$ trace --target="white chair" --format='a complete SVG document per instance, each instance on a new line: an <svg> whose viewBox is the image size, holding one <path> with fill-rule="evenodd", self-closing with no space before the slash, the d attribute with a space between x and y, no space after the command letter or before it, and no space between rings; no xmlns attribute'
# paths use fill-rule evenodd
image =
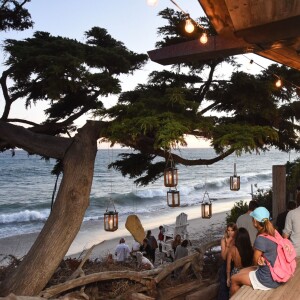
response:
<svg viewBox="0 0 300 300"><path fill-rule="evenodd" d="M183 213L182 213L176 217L176 221L175 226L165 225L163 225L165 230L164 235L166 240L169 238L175 239L176 235L178 234L181 236L182 240L185 239L189 239L188 231L187 230L187 226L189 225L187 222L187 214Z"/></svg>

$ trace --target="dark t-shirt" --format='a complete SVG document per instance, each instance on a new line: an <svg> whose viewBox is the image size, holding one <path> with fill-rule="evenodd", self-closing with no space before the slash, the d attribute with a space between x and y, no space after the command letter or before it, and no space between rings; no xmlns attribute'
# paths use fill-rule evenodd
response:
<svg viewBox="0 0 300 300"><path fill-rule="evenodd" d="M258 236L255 241L254 243L254 247L258 250L262 251L265 257L270 263L273 267L277 256L277 244L274 242L262 236ZM269 288L274 288L279 287L280 283L274 281L272 277L271 272L268 266L264 265L265 266L259 266L258 270L256 272L256 276L259 282L265 286Z"/></svg>
<svg viewBox="0 0 300 300"><path fill-rule="evenodd" d="M154 236L150 236L146 238L148 239L148 244L150 245L151 249L156 249L158 246L157 242Z"/></svg>
<svg viewBox="0 0 300 300"><path fill-rule="evenodd" d="M285 226L285 222L288 211L286 211L281 213L277 216L276 225L278 229L278 231L282 236L282 232Z"/></svg>

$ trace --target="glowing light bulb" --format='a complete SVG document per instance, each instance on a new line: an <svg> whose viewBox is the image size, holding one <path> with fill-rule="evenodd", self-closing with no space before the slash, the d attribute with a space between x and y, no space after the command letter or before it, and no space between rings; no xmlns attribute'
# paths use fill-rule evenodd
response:
<svg viewBox="0 0 300 300"><path fill-rule="evenodd" d="M202 34L200 38L200 42L203 44L206 44L208 40L208 37L206 33L205 32L203 33Z"/></svg>
<svg viewBox="0 0 300 300"><path fill-rule="evenodd" d="M168 177L168 182L172 184L173 184L173 177L171 172L169 172Z"/></svg>
<svg viewBox="0 0 300 300"><path fill-rule="evenodd" d="M282 82L280 78L276 81L276 84L275 82L276 87L281 87L282 86Z"/></svg>
<svg viewBox="0 0 300 300"><path fill-rule="evenodd" d="M158 2L158 0L147 0L147 5L152 6L156 6Z"/></svg>
<svg viewBox="0 0 300 300"><path fill-rule="evenodd" d="M246 68L248 71L252 70L253 65L254 61L252 59L246 64Z"/></svg>
<svg viewBox="0 0 300 300"><path fill-rule="evenodd" d="M237 189L237 183L236 179L233 183L233 188L236 189Z"/></svg>
<svg viewBox="0 0 300 300"><path fill-rule="evenodd" d="M194 26L191 20L192 19L187 19L186 22L185 27L185 31L188 33L192 33L194 30Z"/></svg>
<svg viewBox="0 0 300 300"><path fill-rule="evenodd" d="M109 224L109 228L112 229L113 229L113 220L111 217L108 222Z"/></svg>

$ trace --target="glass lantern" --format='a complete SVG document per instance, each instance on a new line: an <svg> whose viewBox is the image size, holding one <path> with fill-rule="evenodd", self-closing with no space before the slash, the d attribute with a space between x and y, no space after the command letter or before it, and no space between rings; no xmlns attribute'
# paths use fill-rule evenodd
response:
<svg viewBox="0 0 300 300"><path fill-rule="evenodd" d="M104 230L107 231L116 231L118 228L118 213L115 209L115 211L106 211L104 214Z"/></svg>
<svg viewBox="0 0 300 300"><path fill-rule="evenodd" d="M238 191L240 188L240 176L237 176L236 169L236 165L234 162L234 175L232 176L230 176L230 190L234 191Z"/></svg>
<svg viewBox="0 0 300 300"><path fill-rule="evenodd" d="M178 172L177 168L169 167L164 170L164 183L165 187L176 187L178 183Z"/></svg>
<svg viewBox="0 0 300 300"><path fill-rule="evenodd" d="M202 218L207 219L211 218L212 214L212 204L209 198L209 195L207 191L205 191L203 198L202 205L201 203L201 208Z"/></svg>
<svg viewBox="0 0 300 300"><path fill-rule="evenodd" d="M180 205L180 196L179 191L175 190L171 190L171 188L167 193L167 203L169 207L179 207Z"/></svg>
<svg viewBox="0 0 300 300"><path fill-rule="evenodd" d="M202 217L203 219L207 219L211 218L212 214L212 203L210 202L206 202L208 203L202 203L201 206Z"/></svg>

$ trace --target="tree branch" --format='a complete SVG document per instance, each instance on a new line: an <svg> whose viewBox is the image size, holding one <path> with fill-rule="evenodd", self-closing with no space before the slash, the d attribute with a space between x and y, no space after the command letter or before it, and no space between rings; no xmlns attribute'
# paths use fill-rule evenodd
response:
<svg viewBox="0 0 300 300"><path fill-rule="evenodd" d="M5 101L5 105L3 113L1 119L6 120L9 114L11 105L13 101L12 100L9 95L7 86L6 82L7 78L9 75L11 68L3 72L1 78L0 77L0 82L3 94Z"/></svg>
<svg viewBox="0 0 300 300"><path fill-rule="evenodd" d="M71 144L74 139L60 137L56 137L45 135L35 133L28 129L16 125L10 124L0 120L0 141L4 142L12 147L18 147L23 149L31 153L53 158L59 159L63 158L66 151Z"/></svg>

